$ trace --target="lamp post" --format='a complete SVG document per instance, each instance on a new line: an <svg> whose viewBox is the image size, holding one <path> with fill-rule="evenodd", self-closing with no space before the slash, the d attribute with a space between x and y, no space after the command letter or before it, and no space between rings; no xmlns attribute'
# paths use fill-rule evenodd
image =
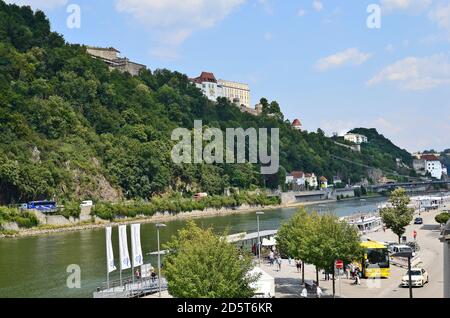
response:
<svg viewBox="0 0 450 318"><path fill-rule="evenodd" d="M408 282L409 288L409 295L411 299L413 298L412 283L412 271L411 273L412 268L411 263L411 259L413 258L414 254L413 252L398 252L400 253L393 254L392 257L400 257L407 258L408 260L408 268L409 284Z"/></svg>
<svg viewBox="0 0 450 318"><path fill-rule="evenodd" d="M159 292L159 296L161 299L161 261L160 242L160 238L159 231L161 228L165 228L167 226L164 224L158 224L156 225L157 231L157 236L158 254L158 276Z"/></svg>
<svg viewBox="0 0 450 318"><path fill-rule="evenodd" d="M444 248L444 298L450 298L450 270L449 272L450 264L450 220L449 220L444 228L442 233L441 242L443 242Z"/></svg>
<svg viewBox="0 0 450 318"><path fill-rule="evenodd" d="M256 212L257 217L257 221L258 237L258 266L261 266L261 249L260 232L260 224L259 219L260 215L264 215L264 212Z"/></svg>

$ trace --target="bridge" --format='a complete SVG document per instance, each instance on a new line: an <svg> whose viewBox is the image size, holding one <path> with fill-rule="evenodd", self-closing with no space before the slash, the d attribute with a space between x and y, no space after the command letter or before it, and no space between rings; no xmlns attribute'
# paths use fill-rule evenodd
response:
<svg viewBox="0 0 450 318"><path fill-rule="evenodd" d="M373 191L386 189L405 188L414 188L431 186L436 185L446 185L450 184L450 180L442 181L435 181L429 180L431 181L425 181L403 182L392 183L372 185L368 186L368 189Z"/></svg>

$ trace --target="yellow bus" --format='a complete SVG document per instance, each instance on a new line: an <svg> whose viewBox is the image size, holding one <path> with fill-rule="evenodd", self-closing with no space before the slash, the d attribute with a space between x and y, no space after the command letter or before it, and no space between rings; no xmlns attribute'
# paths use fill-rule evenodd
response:
<svg viewBox="0 0 450 318"><path fill-rule="evenodd" d="M365 265L361 267L362 269L362 273L364 278L389 278L390 274L390 260L388 248L383 244L378 242L372 241L361 242L361 245L365 249L363 261Z"/></svg>

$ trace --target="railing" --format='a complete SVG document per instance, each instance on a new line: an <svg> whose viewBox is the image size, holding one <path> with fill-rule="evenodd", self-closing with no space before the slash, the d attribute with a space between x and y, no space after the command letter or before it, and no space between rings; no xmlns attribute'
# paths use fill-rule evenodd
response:
<svg viewBox="0 0 450 318"><path fill-rule="evenodd" d="M159 291L159 281L158 277L152 278L151 277L138 279L134 279L134 282L132 277L127 277L122 279L122 281L118 280L110 281L108 285L107 281L103 283L102 286L97 288L96 292L94 292L94 298L134 298L141 297L146 295L155 293ZM167 281L163 278L161 278L161 290L163 291L167 290Z"/></svg>

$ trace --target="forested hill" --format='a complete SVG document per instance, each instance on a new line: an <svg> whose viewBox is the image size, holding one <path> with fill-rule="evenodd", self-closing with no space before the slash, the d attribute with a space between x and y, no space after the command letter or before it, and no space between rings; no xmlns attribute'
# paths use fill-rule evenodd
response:
<svg viewBox="0 0 450 318"><path fill-rule="evenodd" d="M362 152L368 155L372 156L389 154L391 156L386 156L385 159L386 160L385 164L388 168L391 163L391 158L394 157L402 160L406 164L410 166L412 165L412 161L413 159L411 155L407 150L399 148L383 135L378 133L376 129L374 128L369 129L365 128L356 128L351 131L351 133L361 134L369 138L369 143L362 147Z"/></svg>
<svg viewBox="0 0 450 318"><path fill-rule="evenodd" d="M87 55L85 46L67 44L61 36L50 31L50 24L43 12L6 4L0 1L0 204L13 203L34 199L55 198L61 201L75 199L93 199L115 201L124 198L145 198L172 191L222 193L224 188L231 186L247 189L265 185L274 188L283 183L286 171L298 169L332 178L335 174L357 182L368 174L365 168L345 161L336 160L334 156L382 168L387 162L394 168L396 155L390 149L376 148L374 152L358 154L335 144L320 131L311 133L296 131L284 120L277 103L265 103L264 115L260 117L245 114L225 100L221 100L216 104L209 101L190 83L185 75L167 70L145 71L136 77L114 71L110 72L105 64ZM244 164L198 165L177 165L171 162L170 154L173 144L170 140L171 131L178 127L192 128L195 119L202 119L205 126L224 128L232 127L280 128L281 150L281 167L279 174L263 178L257 165Z"/></svg>

